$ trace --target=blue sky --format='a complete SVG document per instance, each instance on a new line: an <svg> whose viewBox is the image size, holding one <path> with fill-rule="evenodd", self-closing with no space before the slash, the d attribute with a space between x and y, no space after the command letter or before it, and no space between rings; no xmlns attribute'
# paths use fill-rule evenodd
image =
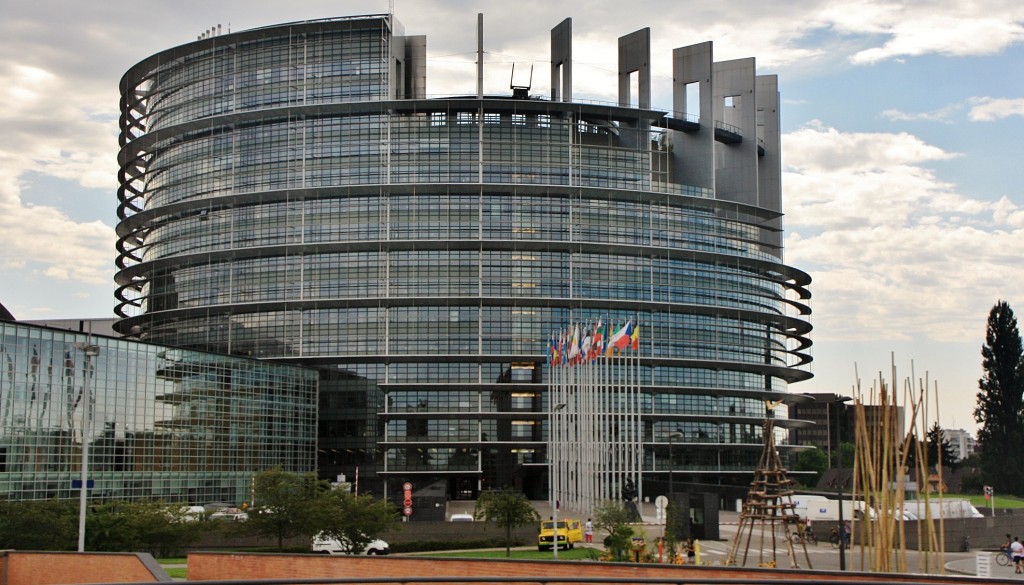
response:
<svg viewBox="0 0 1024 585"><path fill-rule="evenodd" d="M429 94L475 93L476 12L484 12L488 92L507 93L510 68L535 65L534 93L545 93L549 29L566 17L573 17L575 97L613 101L617 37L651 26L654 105L670 108L672 48L713 40L716 60L755 56L760 74L778 74L782 100L786 261L812 274L815 380L792 387L795 392L850 392L858 384L868 394L882 372L902 390L911 374L937 387L940 425L974 430L973 411L987 311L1000 298L1024 314L1024 196L1024 138L1024 6L1018 1L872 1L804 0L782 4L748 0L725 3L597 0L495 2L396 0L394 10L409 34L427 34ZM0 299L20 320L109 315L113 312L118 82L124 70L152 53L190 41L213 24L238 30L282 22L389 11L388 2L305 0L301 3L249 0L126 3L11 0L0 20L0 273Z"/></svg>

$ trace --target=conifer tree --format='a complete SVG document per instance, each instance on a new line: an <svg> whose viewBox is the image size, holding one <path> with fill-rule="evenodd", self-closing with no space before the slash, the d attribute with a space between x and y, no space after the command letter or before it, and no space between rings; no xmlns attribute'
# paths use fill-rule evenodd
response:
<svg viewBox="0 0 1024 585"><path fill-rule="evenodd" d="M1008 303L1000 300L991 310L988 318L986 341L982 348L984 374L979 381L980 391L977 395L977 405L974 412L975 420L981 425L978 435L979 464L983 481L994 488L996 493L1024 495L1024 458L1020 457L1020 450L1024 443L1024 426L1020 423L1024 412L1024 350L1016 318Z"/></svg>

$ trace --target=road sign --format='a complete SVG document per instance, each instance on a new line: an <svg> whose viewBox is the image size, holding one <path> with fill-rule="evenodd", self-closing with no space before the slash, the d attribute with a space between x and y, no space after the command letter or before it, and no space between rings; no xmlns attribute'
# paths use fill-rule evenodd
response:
<svg viewBox="0 0 1024 585"><path fill-rule="evenodd" d="M404 500L403 505L408 508L412 506L412 498L407 496Z"/></svg>
<svg viewBox="0 0 1024 585"><path fill-rule="evenodd" d="M406 506L403 511L404 515L407 516L411 516L413 512L412 507L408 506Z"/></svg>
<svg viewBox="0 0 1024 585"><path fill-rule="evenodd" d="M72 489L81 489L82 483L80 479L72 479ZM88 478L86 486L86 489L94 489L94 480Z"/></svg>
<svg viewBox="0 0 1024 585"><path fill-rule="evenodd" d="M403 490L406 491L410 491L413 489L413 485L409 482L405 482L403 485Z"/></svg>
<svg viewBox="0 0 1024 585"><path fill-rule="evenodd" d="M984 486L983 489L984 497L986 501L990 499L993 495L993 490L992 486Z"/></svg>

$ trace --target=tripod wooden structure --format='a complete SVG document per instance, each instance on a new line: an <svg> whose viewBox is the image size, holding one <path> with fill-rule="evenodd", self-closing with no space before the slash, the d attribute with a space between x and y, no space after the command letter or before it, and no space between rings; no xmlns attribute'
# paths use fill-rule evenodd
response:
<svg viewBox="0 0 1024 585"><path fill-rule="evenodd" d="M781 539L791 561L791 568L800 568L794 547L794 540L802 547L808 570L812 568L805 540L799 536L801 519L796 513L792 489L793 481L788 478L774 443L774 418L766 418L764 425L764 445L760 460L741 512L739 526L726 565L736 565L742 544L742 559L738 565L746 566L752 540L759 538L759 567L773 568L777 566L777 553ZM772 405L770 403L767 414L771 416ZM759 534L755 535L756 527L760 528Z"/></svg>

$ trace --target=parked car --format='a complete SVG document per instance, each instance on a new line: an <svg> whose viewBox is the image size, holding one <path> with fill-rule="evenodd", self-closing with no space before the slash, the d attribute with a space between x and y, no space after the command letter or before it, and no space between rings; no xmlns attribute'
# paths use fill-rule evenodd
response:
<svg viewBox="0 0 1024 585"><path fill-rule="evenodd" d="M556 546L562 549L570 549L574 548L574 544L583 540L582 524L580 520L574 519L557 520L557 530L555 521L542 521L540 525L540 531L538 535L538 551L550 550L552 546Z"/></svg>
<svg viewBox="0 0 1024 585"><path fill-rule="evenodd" d="M342 541L326 538L319 534L314 537L312 549L314 553L329 554L354 554L348 552L351 547L347 545L346 541ZM388 555L390 551L388 543L379 539L373 539L364 548L362 554L369 555Z"/></svg>
<svg viewBox="0 0 1024 585"><path fill-rule="evenodd" d="M452 522L473 522L475 519L473 515L468 513L455 513L451 515L450 520Z"/></svg>
<svg viewBox="0 0 1024 585"><path fill-rule="evenodd" d="M224 508L210 515L209 520L222 520L239 522L248 520L248 514L242 510L237 508Z"/></svg>
<svg viewBox="0 0 1024 585"><path fill-rule="evenodd" d="M186 522L200 521L206 519L206 512L204 506L182 506L180 509L181 519Z"/></svg>

